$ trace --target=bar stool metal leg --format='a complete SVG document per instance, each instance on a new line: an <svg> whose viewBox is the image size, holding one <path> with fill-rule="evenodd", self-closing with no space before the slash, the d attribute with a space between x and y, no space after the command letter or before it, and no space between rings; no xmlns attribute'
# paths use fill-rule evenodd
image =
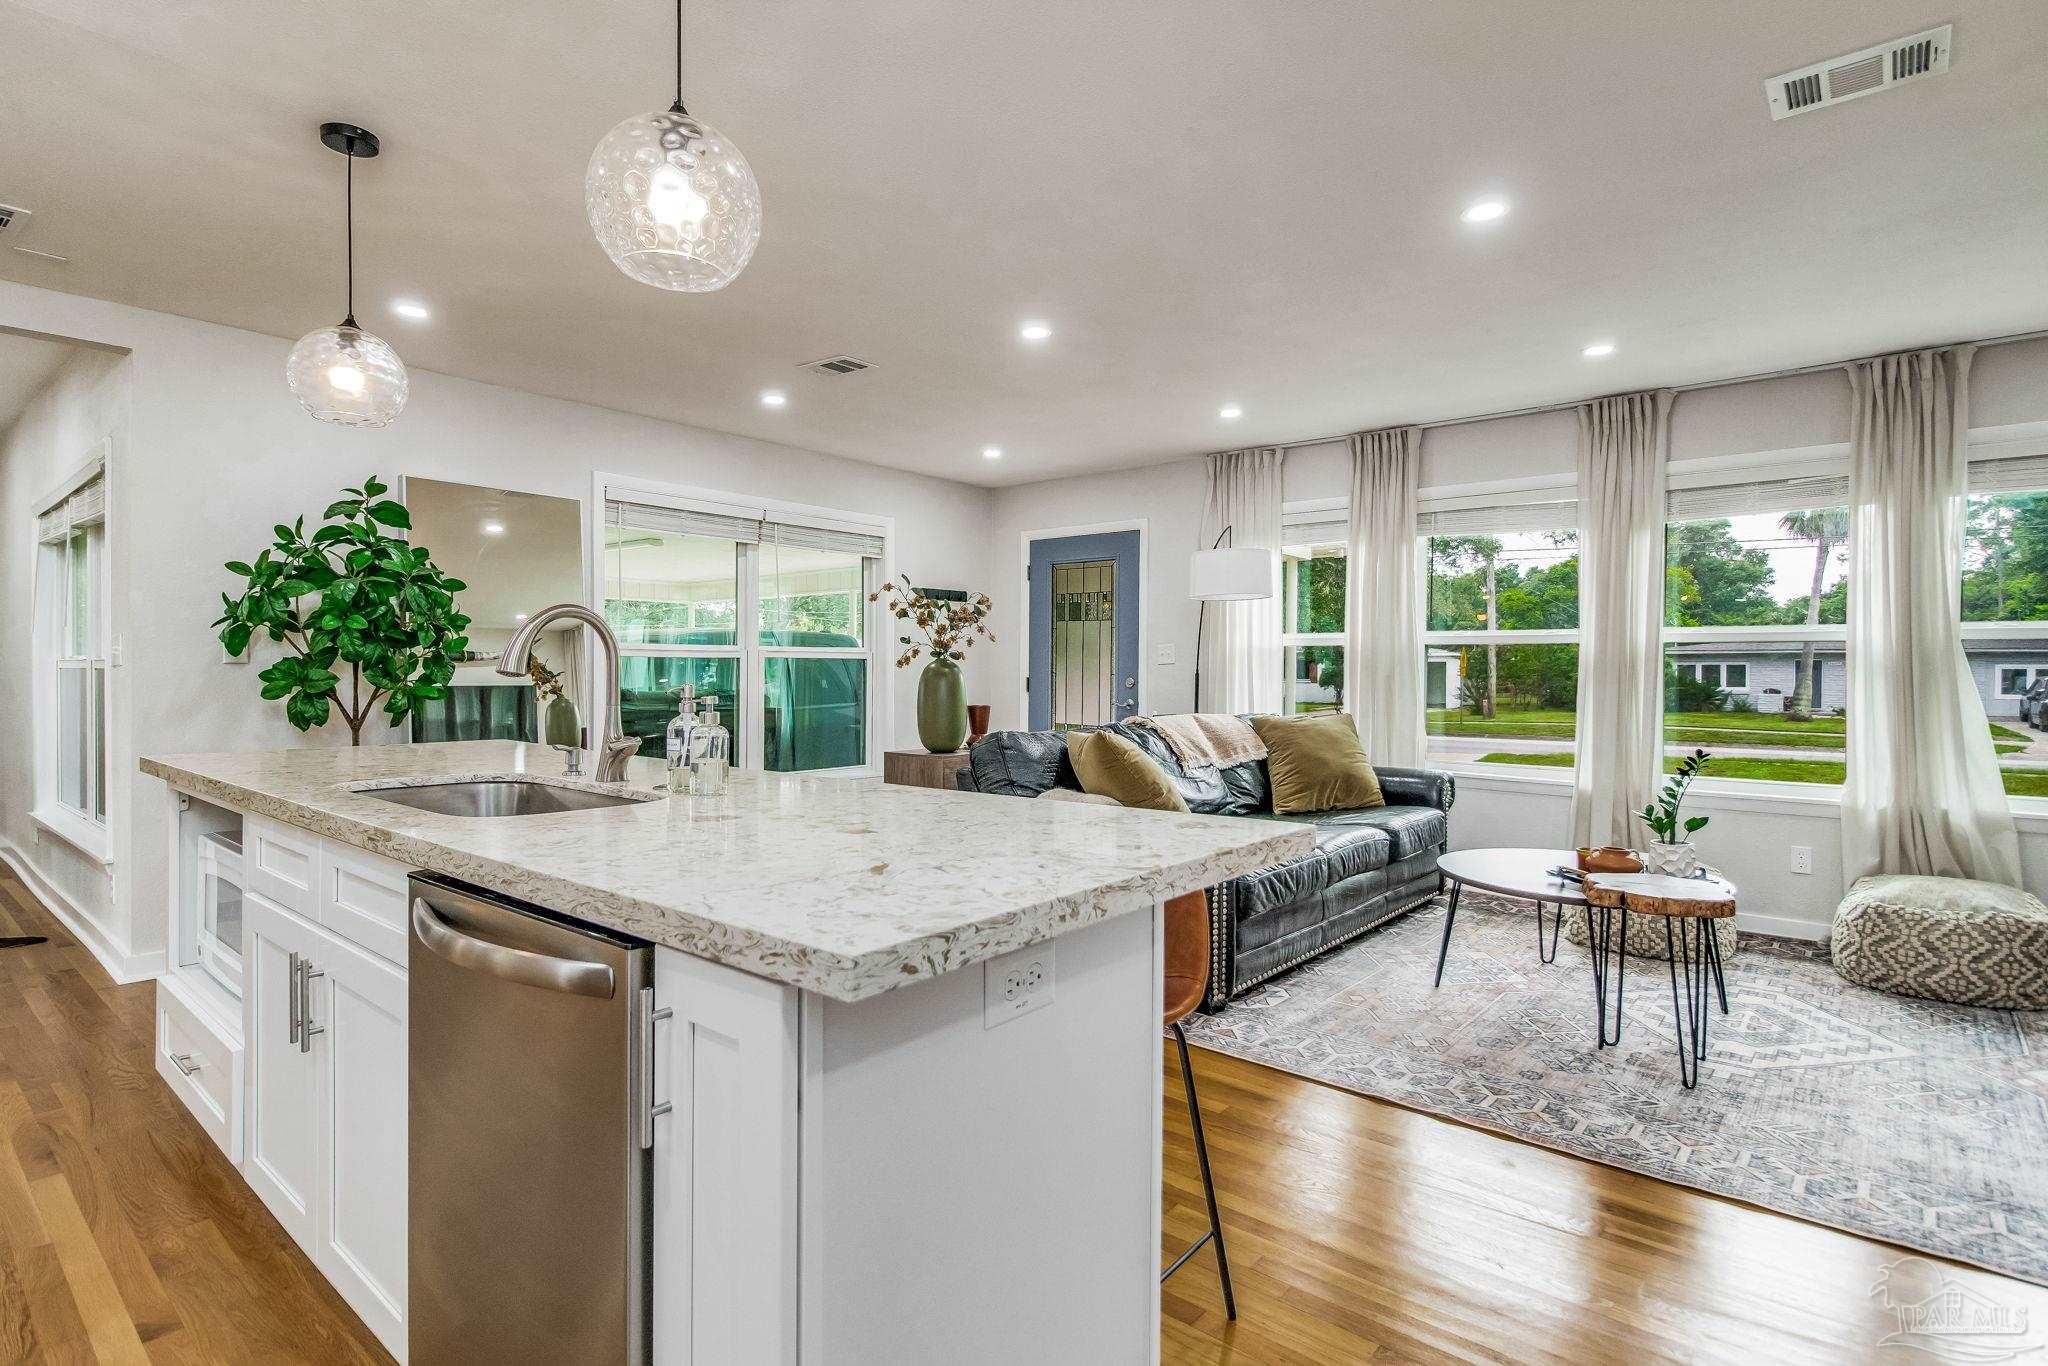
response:
<svg viewBox="0 0 2048 1366"><path fill-rule="evenodd" d="M1188 1261L1202 1246L1213 1241L1227 1318L1233 1322L1237 1317L1223 1234L1186 1038L1180 1022L1175 1022L1172 1026L1178 1047L1193 1136L1199 1163L1211 1229L1188 1247L1161 1275L1162 1283Z"/></svg>

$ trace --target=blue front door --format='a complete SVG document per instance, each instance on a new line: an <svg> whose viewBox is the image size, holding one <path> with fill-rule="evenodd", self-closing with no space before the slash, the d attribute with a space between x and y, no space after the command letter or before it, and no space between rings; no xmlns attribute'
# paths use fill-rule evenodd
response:
<svg viewBox="0 0 2048 1366"><path fill-rule="evenodd" d="M1033 540L1029 564L1029 670L1027 681L1029 726L1035 730L1104 725L1134 715L1138 710L1140 565L1137 530Z"/></svg>

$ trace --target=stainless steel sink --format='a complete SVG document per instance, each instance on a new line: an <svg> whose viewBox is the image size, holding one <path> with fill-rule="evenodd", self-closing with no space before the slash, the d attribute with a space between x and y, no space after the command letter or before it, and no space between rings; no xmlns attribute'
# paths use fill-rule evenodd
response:
<svg viewBox="0 0 2048 1366"><path fill-rule="evenodd" d="M364 790L363 795L434 813L470 817L497 817L561 813L613 807L656 799L650 795L595 792L517 779L486 779L480 780L424 784Z"/></svg>

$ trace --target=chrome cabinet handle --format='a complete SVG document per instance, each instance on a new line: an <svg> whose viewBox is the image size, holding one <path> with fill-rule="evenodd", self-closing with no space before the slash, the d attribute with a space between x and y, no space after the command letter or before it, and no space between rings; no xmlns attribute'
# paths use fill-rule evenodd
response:
<svg viewBox="0 0 2048 1366"><path fill-rule="evenodd" d="M289 1042L299 1044L301 1023L298 987L301 958L296 952L290 952L289 958L287 996Z"/></svg>
<svg viewBox="0 0 2048 1366"><path fill-rule="evenodd" d="M325 976L324 972L313 968L310 959L302 959L300 963L298 985L300 1023L299 1047L302 1054L310 1052L313 1036L326 1033L325 1026L315 1026L311 1021L311 979Z"/></svg>
<svg viewBox="0 0 2048 1366"><path fill-rule="evenodd" d="M195 1062L191 1054L170 1053L170 1059L183 1075L189 1077L201 1069L201 1065Z"/></svg>
<svg viewBox="0 0 2048 1366"><path fill-rule="evenodd" d="M411 923L415 936L427 948L457 967L548 990L610 1000L616 988L612 967L602 963L554 957L494 943L463 933L447 923L423 897L414 897L411 908Z"/></svg>
<svg viewBox="0 0 2048 1366"><path fill-rule="evenodd" d="M653 987L643 987L639 994L639 1025L640 1043L638 1060L641 1103L640 1142L641 1149L651 1149L654 1142L654 1120L673 1111L672 1101L655 1102L656 1076L655 1023L673 1018L672 1008L655 1008Z"/></svg>

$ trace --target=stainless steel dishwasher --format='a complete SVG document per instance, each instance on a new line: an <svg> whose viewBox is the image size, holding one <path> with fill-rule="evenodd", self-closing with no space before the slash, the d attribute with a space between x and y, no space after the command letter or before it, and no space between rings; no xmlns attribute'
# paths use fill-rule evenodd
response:
<svg viewBox="0 0 2048 1366"><path fill-rule="evenodd" d="M647 1362L651 1355L651 1119L652 949L646 942L571 922L536 907L431 874L410 878L409 1028L409 1357L415 1366L463 1362Z"/></svg>

